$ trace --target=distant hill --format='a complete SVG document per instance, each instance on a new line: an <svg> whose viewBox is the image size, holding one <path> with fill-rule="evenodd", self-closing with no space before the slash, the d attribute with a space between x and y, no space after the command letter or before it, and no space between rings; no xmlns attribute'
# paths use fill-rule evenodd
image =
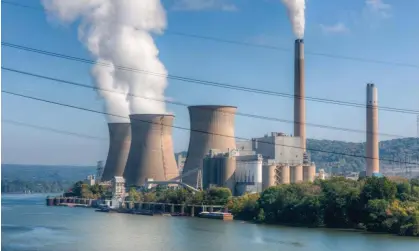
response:
<svg viewBox="0 0 419 251"><path fill-rule="evenodd" d="M7 193L21 193L25 192L38 193L53 193L65 191L73 185L77 181L82 180L87 176L96 172L96 167L84 167L62 166L52 166L30 165L22 165L2 164L1 169L1 191Z"/></svg>
<svg viewBox="0 0 419 251"><path fill-rule="evenodd" d="M321 151L309 151L311 157L311 161L315 162L318 168L326 168L330 166L336 167L340 165L339 169L342 170L358 172L365 169L365 148L365 143L358 143L338 141L328 140L323 140L307 139L307 149L319 150ZM401 139L397 139L380 142L380 159L393 160L401 162L412 162L419 161L419 140L416 138L405 138ZM381 161L380 164L383 169L395 168L399 167L399 163L391 163L388 161ZM363 157L352 157L333 153L344 153L350 155L361 156ZM181 154L186 156L188 152L184 151L174 154L177 156Z"/></svg>
<svg viewBox="0 0 419 251"><path fill-rule="evenodd" d="M31 165L23 165L5 164L1 164L1 180L15 180L30 181L34 180L43 181L68 181L72 182L80 180L91 174L96 174L96 167L85 167L63 166L53 166Z"/></svg>
<svg viewBox="0 0 419 251"><path fill-rule="evenodd" d="M419 142L418 138L405 138L401 139L397 139L380 142L380 159L393 160L401 162L412 162L419 161ZM359 171L365 169L365 159L363 158L353 157L330 153L326 153L317 151L310 151L311 161L315 162L317 167L321 167L327 164L335 163L339 162L342 168L349 171ZM330 152L343 153L350 155L365 156L365 143L356 143L337 141L307 139L307 148L312 149ZM392 163L388 161L381 161L380 164L383 169L398 167L399 163Z"/></svg>

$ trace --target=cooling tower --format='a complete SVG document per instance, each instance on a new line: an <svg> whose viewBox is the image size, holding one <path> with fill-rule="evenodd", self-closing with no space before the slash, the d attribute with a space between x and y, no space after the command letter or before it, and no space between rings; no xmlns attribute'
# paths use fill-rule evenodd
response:
<svg viewBox="0 0 419 251"><path fill-rule="evenodd" d="M305 109L305 89L304 66L304 41L301 39L297 39L295 42L295 54L294 83L294 137L300 137L302 143L302 147L305 152L306 146Z"/></svg>
<svg viewBox="0 0 419 251"><path fill-rule="evenodd" d="M290 169L290 179L291 183L298 183L302 181L303 181L303 167L302 165L299 165L295 166L291 166Z"/></svg>
<svg viewBox="0 0 419 251"><path fill-rule="evenodd" d="M275 165L263 165L262 170L262 190L264 190L270 187L278 185L277 184L276 172L277 166Z"/></svg>
<svg viewBox="0 0 419 251"><path fill-rule="evenodd" d="M172 179L178 176L177 167L173 150L172 133L172 128L174 116L170 115L156 114L136 114L130 115L132 140L129 154L124 174L127 186L139 186L144 185L146 179L152 179L156 181L164 181Z"/></svg>
<svg viewBox="0 0 419 251"><path fill-rule="evenodd" d="M108 123L109 135L110 142L109 143L109 149L105 167L101 176L101 181L109 181L115 176L122 176L124 172L130 148L131 142L131 127L130 123Z"/></svg>
<svg viewBox="0 0 419 251"><path fill-rule="evenodd" d="M190 115L190 126L191 130L190 135L190 139L187 158L184 167L182 177L182 181L194 187L196 186L198 170L202 168L204 158L210 149L216 149L222 151L226 151L236 148L234 134L234 122L236 107L228 106L192 106L188 107Z"/></svg>
<svg viewBox="0 0 419 251"><path fill-rule="evenodd" d="M284 166L280 166L280 174L281 172L279 183L282 184L289 184L290 182L290 167L287 165L282 165Z"/></svg>
<svg viewBox="0 0 419 251"><path fill-rule="evenodd" d="M379 150L378 127L378 97L377 88L372 84L367 84L367 100L366 125L367 129L366 138L366 175L371 176L375 173L379 173Z"/></svg>

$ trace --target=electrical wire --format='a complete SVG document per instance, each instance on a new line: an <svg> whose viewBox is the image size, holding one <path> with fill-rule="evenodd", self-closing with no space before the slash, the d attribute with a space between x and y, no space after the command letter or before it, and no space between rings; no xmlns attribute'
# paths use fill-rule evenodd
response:
<svg viewBox="0 0 419 251"><path fill-rule="evenodd" d="M160 102L181 106L187 107L192 105L179 102L165 100L136 95L129 93L119 92L114 90L106 89L101 88L90 85L83 84L57 78L50 77L43 75L28 72L1 66L1 69L7 71L15 73L48 80L58 83L71 85L84 88L92 89L98 91L102 91L114 93L121 95L127 96ZM336 127L318 124L308 123L304 123L306 126L315 127L326 129L336 130L350 132L366 134L373 134L373 132L361 130L346 128ZM278 118L264 116L252 114L237 112L233 114L240 116L265 120L285 123L294 124L294 121ZM397 138L406 138L409 136L404 136L392 134L382 133L378 133L378 135L383 136ZM221 111L219 112L224 113L231 113L233 112ZM209 108L202 107L200 109L204 110ZM303 124L302 122L297 124Z"/></svg>
<svg viewBox="0 0 419 251"><path fill-rule="evenodd" d="M168 29L165 32L166 35L178 36L211 41L216 42L256 48L272 50L279 51L284 51L288 52L294 50L290 48L281 47L270 45L266 45L260 44L227 39L196 34L191 34L183 32ZM378 64L412 68L419 68L419 65L409 64L411 63L395 62L358 57L357 57L315 52L305 50L305 54L309 55L348 60L361 62ZM10 6L18 7L38 11L43 13L45 9L33 6L2 0L1 2Z"/></svg>
<svg viewBox="0 0 419 251"><path fill-rule="evenodd" d="M260 89L246 87L216 82L185 77L168 74L158 73L140 69L115 65L109 63L82 58L67 55L28 47L6 42L1 42L2 46L31 52L68 60L101 66L108 67L112 66L116 69L159 77L166 78L191 83L228 89L260 94L290 98L295 99L301 99L301 96ZM309 97L305 96L304 99L310 101L346 106L363 108L367 108L367 105L358 103L334 100L321 98ZM419 114L419 110L413 110L381 106L377 106L380 111L387 111L411 114Z"/></svg>
<svg viewBox="0 0 419 251"><path fill-rule="evenodd" d="M92 139L104 141L109 140L106 138L98 137L90 135L77 133L63 130L56 129L54 128L36 125L26 123L12 120L6 119L1 119L1 122L4 123L11 124L19 126L27 127L45 131L50 131L55 133L68 135L71 136L79 137L84 139L89 138L87 139Z"/></svg>
<svg viewBox="0 0 419 251"><path fill-rule="evenodd" d="M126 119L130 118L124 116L118 115L86 108L62 103L48 100L26 95L21 94L4 90L2 90L2 94L3 93L14 96L46 103L64 107L66 107L88 112L120 118ZM251 139L241 137L237 137L228 135L219 134L206 131L192 129L178 126L170 125L165 125L135 118L131 118L132 120L139 121L145 123L152 124L156 124L160 126L166 126L182 130L206 134L209 134L222 137L233 138L239 140L250 141ZM376 158L366 156L347 153L328 151L319 149L307 148L305 150L312 152L319 152L338 155L358 158L369 159L376 159L389 162L396 163L411 164L413 165L417 163L409 162L404 162L393 160L388 159ZM259 143L275 145L281 146L298 149L303 149L302 147L273 143L272 142L258 141Z"/></svg>

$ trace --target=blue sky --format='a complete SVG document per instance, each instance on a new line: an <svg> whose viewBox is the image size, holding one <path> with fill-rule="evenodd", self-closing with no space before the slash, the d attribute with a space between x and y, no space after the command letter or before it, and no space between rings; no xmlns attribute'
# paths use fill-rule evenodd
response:
<svg viewBox="0 0 419 251"><path fill-rule="evenodd" d="M170 74L292 94L293 90L293 44L295 39L285 9L279 0L163 0L167 13L168 31L201 35L265 45L289 48L289 52L250 47L179 36L168 33L156 38L161 60ZM306 51L419 65L419 17L416 11L419 7L419 1L413 0L398 1L394 0L326 0L318 1L308 0L306 8L306 28L305 39ZM419 73L418 68L372 63L311 55L306 54L306 96L365 103L366 82L375 82L378 88L380 105L384 106L419 110ZM91 165L106 158L108 141L80 138L3 123L2 128L2 163ZM44 13L28 9L2 5L2 41L75 56L89 58L89 53L77 39L77 25L61 25L49 22ZM169 80L166 96L176 101L194 105L203 104L222 104L238 106L240 112L293 120L293 103L291 99L210 87L184 82ZM2 94L2 119L12 120L105 138L107 134L106 120L104 116L10 96ZM2 71L2 89L97 110L103 110L103 102L94 91L60 84ZM89 65L2 47L2 66L93 85ZM365 111L360 108L341 106L307 101L307 122L331 126L365 130ZM380 111L380 133L416 137L416 115ZM236 136L248 138L260 136L271 131L292 132L292 124L267 121L237 116L236 125ZM307 127L308 138L341 140L359 142L365 139L365 134ZM169 105L168 109L176 114L176 126L189 127L189 117L186 107ZM175 151L187 150L189 131L174 129ZM10 0L17 3L41 7L38 0ZM381 135L381 140L389 139Z"/></svg>

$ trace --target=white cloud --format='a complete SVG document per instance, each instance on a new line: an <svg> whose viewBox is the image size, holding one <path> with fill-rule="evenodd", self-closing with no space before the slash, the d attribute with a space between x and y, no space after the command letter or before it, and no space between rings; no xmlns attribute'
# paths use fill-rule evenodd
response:
<svg viewBox="0 0 419 251"><path fill-rule="evenodd" d="M384 0L366 0L366 5L367 9L371 12L379 15L384 18L388 18L391 17L391 13L392 7L391 5L384 2Z"/></svg>
<svg viewBox="0 0 419 251"><path fill-rule="evenodd" d="M344 23L340 22L333 25L328 25L320 24L320 28L322 29L323 33L327 34L334 33L334 34L339 33L345 33L349 32L349 30Z"/></svg>
<svg viewBox="0 0 419 251"><path fill-rule="evenodd" d="M231 3L230 3L226 0L174 0L173 9L175 10L192 11L211 10L232 11L236 11L238 10L237 6Z"/></svg>

